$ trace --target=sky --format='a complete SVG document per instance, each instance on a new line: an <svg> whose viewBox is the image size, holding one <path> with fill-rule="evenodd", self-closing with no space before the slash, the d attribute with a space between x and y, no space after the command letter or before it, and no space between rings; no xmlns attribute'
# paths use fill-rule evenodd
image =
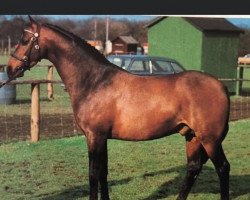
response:
<svg viewBox="0 0 250 200"><path fill-rule="evenodd" d="M137 21L144 20L150 20L156 18L154 17L159 17L156 15L44 15L47 17L55 19L73 19L78 20L90 18L95 16L97 17L101 17L105 18L108 16L115 19L125 19ZM195 15L198 17L221 17L225 18L237 26L245 28L250 28L250 15ZM191 16L189 15L184 15L187 16Z"/></svg>
<svg viewBox="0 0 250 200"><path fill-rule="evenodd" d="M101 17L105 18L108 16L111 18L118 19L126 19L135 21L148 20L154 19L154 18L159 16L160 15L42 15L44 16L53 19L69 19L76 20L87 19L93 17ZM196 16L197 17L220 17L225 18L235 25L238 26L242 28L246 28L250 29L250 15L168 15L171 16L181 16L188 17L188 16L192 17ZM10 15L6 17L11 17Z"/></svg>
<svg viewBox="0 0 250 200"><path fill-rule="evenodd" d="M56 19L60 19L65 18L78 20L85 19L93 17L101 17L106 18L108 16L112 18L119 19L125 19L123 18L130 20L137 20L135 21L142 20L149 20L154 18L154 16L144 15L46 15L44 16Z"/></svg>

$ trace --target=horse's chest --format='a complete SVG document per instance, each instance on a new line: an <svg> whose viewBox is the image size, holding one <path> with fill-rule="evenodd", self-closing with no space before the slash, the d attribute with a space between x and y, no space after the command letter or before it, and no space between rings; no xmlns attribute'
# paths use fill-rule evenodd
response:
<svg viewBox="0 0 250 200"><path fill-rule="evenodd" d="M108 132L110 128L112 121L112 114L111 110L106 108L105 104L100 103L98 104L94 104L90 105L88 104L80 106L79 108L75 113L76 120L79 126L85 131L85 130L89 130L95 132Z"/></svg>

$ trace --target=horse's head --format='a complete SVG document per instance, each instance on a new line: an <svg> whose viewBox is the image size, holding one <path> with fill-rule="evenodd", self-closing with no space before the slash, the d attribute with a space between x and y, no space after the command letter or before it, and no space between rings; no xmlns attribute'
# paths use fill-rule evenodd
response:
<svg viewBox="0 0 250 200"><path fill-rule="evenodd" d="M11 58L9 59L8 66L7 70L9 78L15 78L23 76L25 71L29 69L38 63L41 59L44 52L42 52L41 47L41 40L40 35L41 25L29 16L30 22L24 29L20 40L14 52L14 53L11 54Z"/></svg>

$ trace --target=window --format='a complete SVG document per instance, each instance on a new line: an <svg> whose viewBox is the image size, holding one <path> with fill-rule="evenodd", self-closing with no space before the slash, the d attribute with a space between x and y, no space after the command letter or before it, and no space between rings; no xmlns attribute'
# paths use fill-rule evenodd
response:
<svg viewBox="0 0 250 200"><path fill-rule="evenodd" d="M113 60L113 64L114 64L120 67L122 66L122 59L120 58L114 58Z"/></svg>
<svg viewBox="0 0 250 200"><path fill-rule="evenodd" d="M172 65L175 72L176 73L178 73L184 71L182 67L177 63L171 62L171 66Z"/></svg>
<svg viewBox="0 0 250 200"><path fill-rule="evenodd" d="M174 73L172 67L173 66L169 63L171 62L166 61L156 60L152 60L152 65L153 73L161 72L165 72Z"/></svg>
<svg viewBox="0 0 250 200"><path fill-rule="evenodd" d="M131 58L114 57L108 57L107 59L112 63L116 65L125 69L127 69L131 61Z"/></svg>
<svg viewBox="0 0 250 200"><path fill-rule="evenodd" d="M113 45L118 46L124 46L124 44L120 43L116 43Z"/></svg>
<svg viewBox="0 0 250 200"><path fill-rule="evenodd" d="M145 72L149 73L149 61L141 60L135 60L132 64L130 68L130 71L135 72Z"/></svg>
<svg viewBox="0 0 250 200"><path fill-rule="evenodd" d="M129 58L125 58L123 61L123 63L121 67L125 69L127 69L131 61L131 59Z"/></svg>

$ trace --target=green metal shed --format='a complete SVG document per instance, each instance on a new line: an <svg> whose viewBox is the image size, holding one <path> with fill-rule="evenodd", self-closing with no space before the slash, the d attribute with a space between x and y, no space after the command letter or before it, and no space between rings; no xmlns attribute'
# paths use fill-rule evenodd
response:
<svg viewBox="0 0 250 200"><path fill-rule="evenodd" d="M148 29L148 38L149 50L148 48L149 55L169 57L178 60L187 70L197 70L207 72L219 78L236 78L237 74L237 64L239 40L240 33L244 33L244 31L235 26L225 19L221 18L208 18L186 17L158 17L153 20L147 25ZM235 92L236 88L236 83L228 82L226 84L231 92Z"/></svg>

